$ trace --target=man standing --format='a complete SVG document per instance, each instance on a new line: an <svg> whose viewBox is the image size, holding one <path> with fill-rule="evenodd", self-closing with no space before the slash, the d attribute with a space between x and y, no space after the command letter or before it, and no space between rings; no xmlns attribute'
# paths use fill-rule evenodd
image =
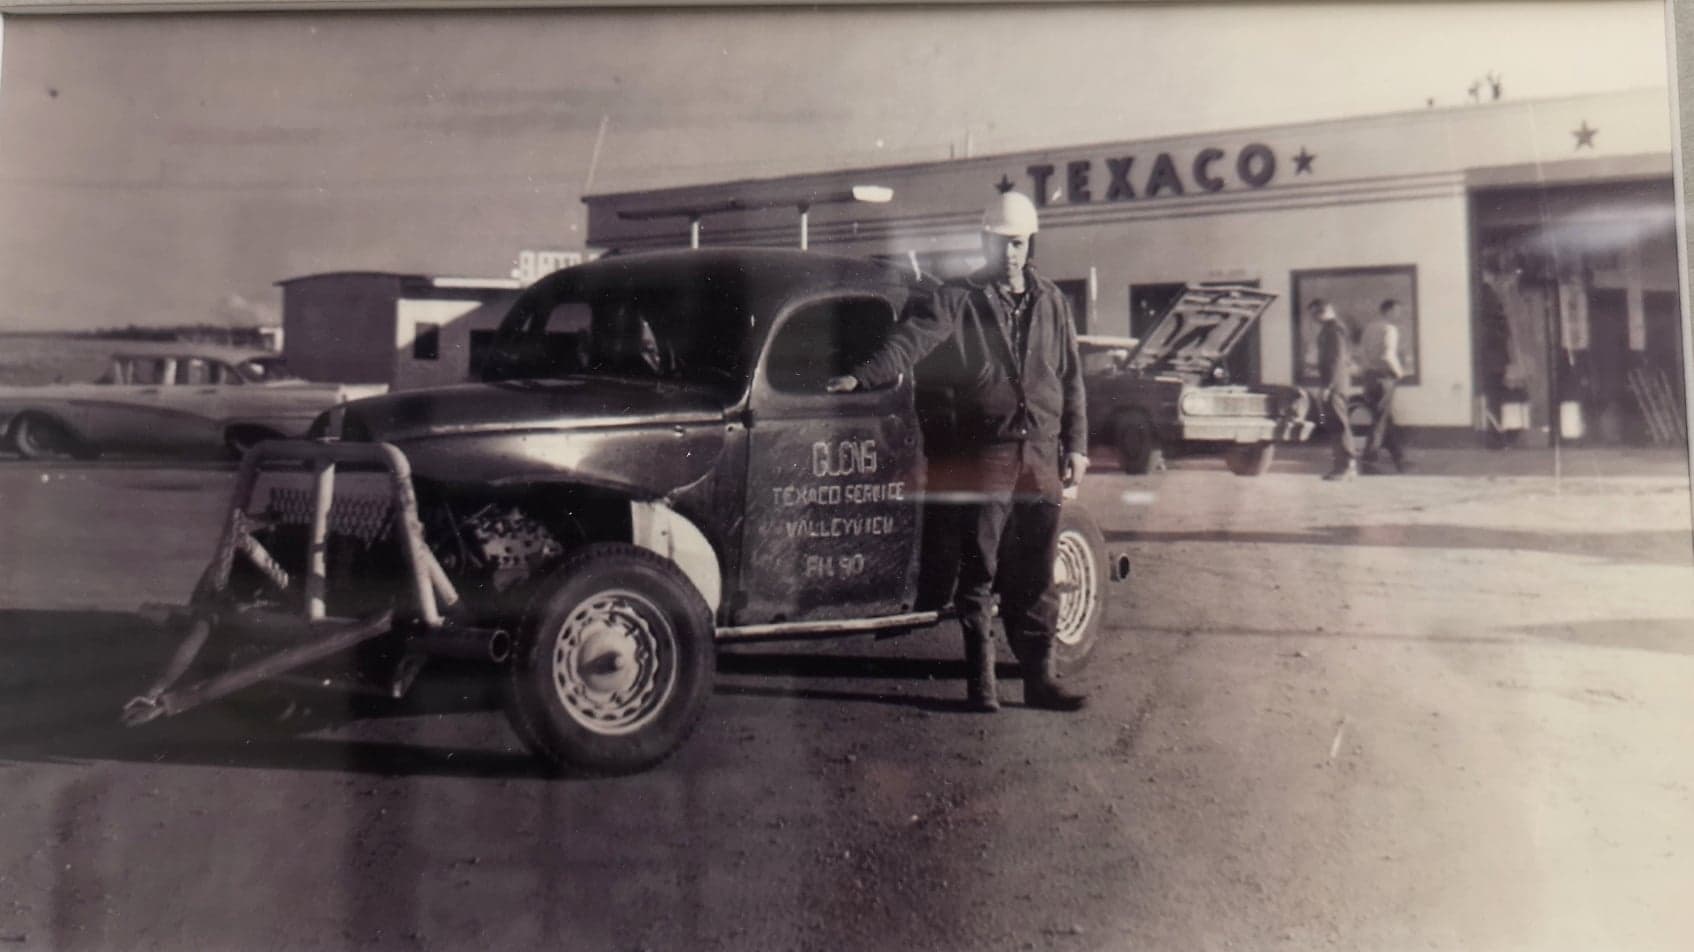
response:
<svg viewBox="0 0 1694 952"><path fill-rule="evenodd" d="M1038 223L1035 205L1021 193L1005 192L986 209L981 236L987 263L982 270L914 299L906 317L879 350L847 375L829 380L830 393L889 385L923 359L927 385L951 389L956 433L946 446L930 446L929 493L955 501L961 553L955 602L964 636L969 708L986 712L999 710L991 624L993 591L1001 590L1000 614L1023 673L1026 705L1053 710L1078 710L1086 698L1059 685L1053 651L1059 603L1052 582L1063 490L1080 482L1088 466L1083 382L1074 326L1066 296L1029 264Z"/></svg>
<svg viewBox="0 0 1694 952"><path fill-rule="evenodd" d="M1350 431L1347 402L1351 383L1351 343L1349 331L1327 299L1317 298L1308 305L1308 313L1319 322L1318 351L1318 366L1323 386L1322 401L1332 422L1333 438L1333 467L1323 478L1333 481L1354 479L1358 474L1358 452Z"/></svg>
<svg viewBox="0 0 1694 952"><path fill-rule="evenodd" d="M1399 352L1399 320L1402 306L1397 299L1390 298L1381 302L1378 318L1366 327L1361 337L1360 346L1365 398L1373 411L1373 423L1361 459L1369 467L1386 451L1397 472L1404 472L1407 465L1400 428L1393 418L1393 402L1398 383L1405 375Z"/></svg>

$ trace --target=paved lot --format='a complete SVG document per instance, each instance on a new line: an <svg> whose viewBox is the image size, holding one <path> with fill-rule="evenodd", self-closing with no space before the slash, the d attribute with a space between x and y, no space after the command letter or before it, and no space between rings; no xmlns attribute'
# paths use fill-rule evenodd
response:
<svg viewBox="0 0 1694 952"><path fill-rule="evenodd" d="M1321 484L1321 455L1307 450L1252 481L1198 460L1146 479L1100 473L1083 495L1136 572L1113 596L1111 639L1084 680L1096 703L1071 718L1011 706L995 718L960 715L956 632L751 649L724 658L706 723L680 755L648 774L615 780L557 781L537 776L476 682L446 676L404 709L294 739L256 733L222 710L137 732L112 727L116 707L149 678L170 642L131 613L142 601L183 598L208 555L229 471L121 463L59 468L0 462L0 944L17 949L347 948L816 949L1686 949L1694 945L1694 759L1694 593L1686 464L1674 454L1568 454L1556 483L1541 454L1426 453L1418 475Z"/></svg>

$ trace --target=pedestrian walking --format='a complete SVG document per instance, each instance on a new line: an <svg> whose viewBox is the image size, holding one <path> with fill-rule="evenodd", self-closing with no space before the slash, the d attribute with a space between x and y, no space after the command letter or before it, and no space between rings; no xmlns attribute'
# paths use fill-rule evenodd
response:
<svg viewBox="0 0 1694 952"><path fill-rule="evenodd" d="M1308 312L1319 324L1320 329L1318 338L1319 370L1323 384L1322 401L1332 422L1333 466L1323 478L1330 481L1349 480L1358 476L1358 450L1350 430L1348 415L1348 399L1352 384L1351 336L1347 326L1327 300L1318 297L1308 305Z"/></svg>
<svg viewBox="0 0 1694 952"><path fill-rule="evenodd" d="M1405 373L1400 355L1398 323L1403 305L1396 299L1390 298L1381 302L1377 318L1368 324L1362 333L1359 347L1364 397L1372 412L1372 425L1360 459L1366 467L1372 467L1386 452L1397 472L1405 472L1408 464L1405 456L1402 431L1394 417L1394 401L1397 388Z"/></svg>
<svg viewBox="0 0 1694 952"><path fill-rule="evenodd" d="M915 298L906 317L879 350L846 375L828 381L831 393L889 385L924 360L925 386L951 389L956 433L944 446L929 446L929 493L954 501L952 516L960 544L959 574L954 599L964 637L969 708L985 712L999 710L992 631L993 592L1000 591L999 613L1023 676L1026 705L1066 712L1084 707L1086 697L1060 685L1053 650L1059 603L1052 580L1063 491L1080 481L1088 468L1084 391L1074 323L1066 296L1030 264L1039 220L1030 198L1008 190L990 204L983 217L981 239L987 262L981 270Z"/></svg>

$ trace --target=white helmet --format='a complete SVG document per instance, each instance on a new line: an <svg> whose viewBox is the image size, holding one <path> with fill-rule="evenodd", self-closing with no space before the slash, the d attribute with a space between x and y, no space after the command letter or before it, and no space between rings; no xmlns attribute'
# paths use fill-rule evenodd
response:
<svg viewBox="0 0 1694 952"><path fill-rule="evenodd" d="M985 210L982 227L985 232L1005 236L1029 236L1038 232L1038 217L1035 205L1029 197L1014 191L1008 191L999 195Z"/></svg>

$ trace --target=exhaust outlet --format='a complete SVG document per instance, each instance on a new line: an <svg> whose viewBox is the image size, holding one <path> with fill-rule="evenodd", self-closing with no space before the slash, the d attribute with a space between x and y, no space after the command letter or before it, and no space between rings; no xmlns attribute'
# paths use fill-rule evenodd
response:
<svg viewBox="0 0 1694 952"><path fill-rule="evenodd" d="M418 635L414 638L414 645L418 651L428 656L500 664L511 659L514 638L504 629L493 629L452 626L445 626L439 630Z"/></svg>
<svg viewBox="0 0 1694 952"><path fill-rule="evenodd" d="M1130 577L1131 571L1130 559L1126 554L1118 553L1111 558L1111 579L1115 582L1125 581Z"/></svg>

